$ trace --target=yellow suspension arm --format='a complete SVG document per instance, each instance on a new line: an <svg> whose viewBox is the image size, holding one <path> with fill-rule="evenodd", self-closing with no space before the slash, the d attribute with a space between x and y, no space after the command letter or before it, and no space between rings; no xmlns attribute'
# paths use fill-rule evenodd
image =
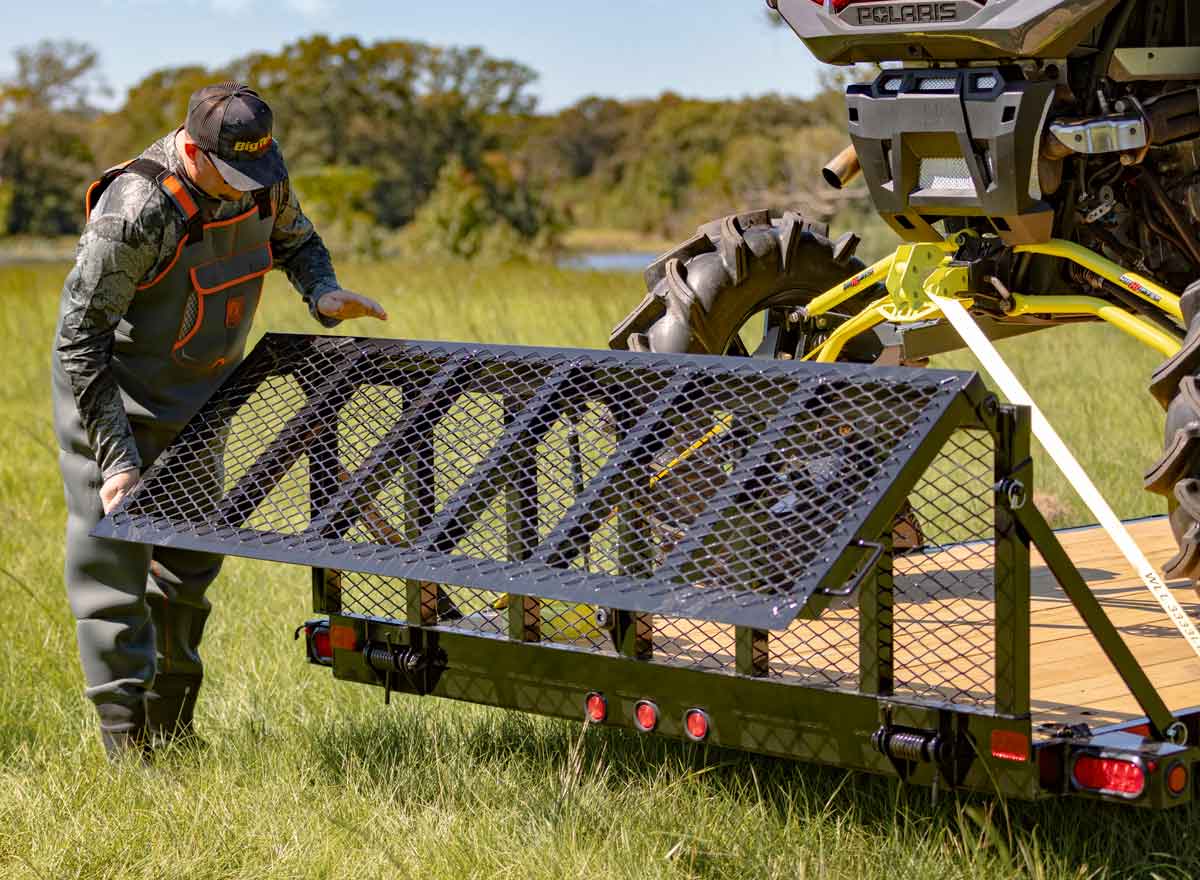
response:
<svg viewBox="0 0 1200 880"><path fill-rule="evenodd" d="M1179 297L1160 285L1133 272L1127 272L1118 264L1077 244L1063 240L1054 239L1043 244L1021 245L1014 247L1014 253L1028 253L1045 255L1067 260L1087 269L1160 309L1175 319L1183 321Z"/></svg>
<svg viewBox="0 0 1200 880"><path fill-rule="evenodd" d="M882 308L891 300L884 298L875 302L836 328L823 344L807 354L804 359L822 363L830 363L836 361L846 343L853 337L872 328L886 320Z"/></svg>
<svg viewBox="0 0 1200 880"><path fill-rule="evenodd" d="M840 284L811 300L804 309L808 316L814 317L828 312L870 287L887 279L897 255L893 253Z"/></svg>
<svg viewBox="0 0 1200 880"><path fill-rule="evenodd" d="M1170 358L1180 350L1180 343L1176 338L1148 321L1104 300L1096 298L1076 295L1044 295L1030 296L1013 294L1014 307L1006 314L1011 317L1033 314L1068 315L1090 315L1101 319Z"/></svg>

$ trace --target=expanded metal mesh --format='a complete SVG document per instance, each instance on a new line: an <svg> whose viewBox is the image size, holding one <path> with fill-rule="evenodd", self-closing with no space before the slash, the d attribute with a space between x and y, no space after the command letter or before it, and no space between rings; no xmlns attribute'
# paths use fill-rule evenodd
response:
<svg viewBox="0 0 1200 880"><path fill-rule="evenodd" d="M894 617L895 693L927 699L981 705L991 701L994 694L995 573L994 568L994 450L991 436L987 431L956 431L910 495L921 550L894 558Z"/></svg>
<svg viewBox="0 0 1200 880"><path fill-rule="evenodd" d="M444 624L504 633L495 604L508 592L544 598L542 627L567 633L582 605L764 628L784 628L835 570L849 575L842 558L900 473L972 378L969 374L836 365L315 337L269 336L190 424L98 535L300 563L371 575L443 583L461 615ZM350 578L364 598L373 590Z"/></svg>

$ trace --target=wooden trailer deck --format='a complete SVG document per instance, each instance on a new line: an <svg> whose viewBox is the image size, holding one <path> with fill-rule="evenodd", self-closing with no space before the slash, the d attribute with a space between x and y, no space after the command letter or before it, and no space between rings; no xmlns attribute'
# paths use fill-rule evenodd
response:
<svg viewBox="0 0 1200 880"><path fill-rule="evenodd" d="M1032 649L1032 706L1036 721L1086 721L1093 725L1143 715L1039 557L1033 560L1031 633ZM1200 706L1200 661L1103 530L1092 527L1060 532L1060 540L1171 710ZM1130 522L1127 527L1152 564L1159 568L1177 551L1166 517ZM1179 581L1168 584L1179 601L1195 620L1200 620L1200 603L1189 584Z"/></svg>

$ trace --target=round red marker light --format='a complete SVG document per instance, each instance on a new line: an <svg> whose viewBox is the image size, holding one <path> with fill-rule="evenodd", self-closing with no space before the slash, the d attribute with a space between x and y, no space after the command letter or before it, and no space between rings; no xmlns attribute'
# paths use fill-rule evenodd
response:
<svg viewBox="0 0 1200 880"><path fill-rule="evenodd" d="M606 720L607 714L607 702L605 697L601 694L597 692L590 692L585 699L585 713L588 720L592 723L602 723Z"/></svg>
<svg viewBox="0 0 1200 880"><path fill-rule="evenodd" d="M658 708L654 703L646 700L643 700L636 703L634 710L634 721L639 730L646 732L651 732L656 728L658 721Z"/></svg>
<svg viewBox="0 0 1200 880"><path fill-rule="evenodd" d="M1187 787L1189 775L1186 766L1181 763L1176 763L1170 767L1167 773L1166 780L1166 784L1169 792L1173 795L1177 796L1183 793Z"/></svg>
<svg viewBox="0 0 1200 880"><path fill-rule="evenodd" d="M709 719L706 713L702 710L693 708L688 711L685 716L685 730L689 738L695 741L703 741L708 736L709 730Z"/></svg>

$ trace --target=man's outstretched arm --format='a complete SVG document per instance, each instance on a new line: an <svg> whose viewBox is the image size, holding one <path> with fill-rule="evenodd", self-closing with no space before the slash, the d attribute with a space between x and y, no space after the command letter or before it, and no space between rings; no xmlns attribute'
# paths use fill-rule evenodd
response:
<svg viewBox="0 0 1200 880"><path fill-rule="evenodd" d="M329 253L312 223L303 212L289 181L285 179L278 187L276 220L271 241L275 261L284 270L292 284L305 300L311 313L323 326L333 327L341 320L369 316L386 321L387 314L380 304L370 298L343 289L337 280Z"/></svg>

